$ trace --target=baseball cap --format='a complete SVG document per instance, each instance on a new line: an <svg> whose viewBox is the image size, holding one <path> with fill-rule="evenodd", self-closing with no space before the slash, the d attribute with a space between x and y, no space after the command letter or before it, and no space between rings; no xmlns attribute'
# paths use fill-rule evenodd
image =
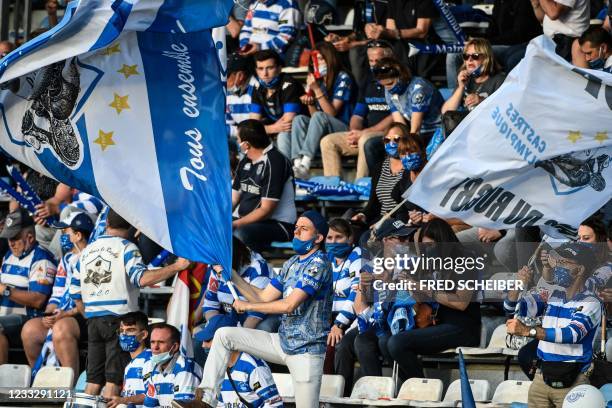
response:
<svg viewBox="0 0 612 408"><path fill-rule="evenodd" d="M555 251L560 257L573 260L578 264L584 266L586 270L590 272L595 268L597 261L596 254L591 244L582 242L570 242L562 245L555 250Z"/></svg>
<svg viewBox="0 0 612 408"><path fill-rule="evenodd" d="M237 326L237 320L230 315L220 314L214 316L209 320L204 329L195 334L194 338L199 342L210 341L214 338L214 335L217 330L223 327L233 327Z"/></svg>
<svg viewBox="0 0 612 408"><path fill-rule="evenodd" d="M25 209L21 208L12 212L7 215L5 221L3 230L0 233L0 238L11 239L15 237L20 233L22 229L32 225L34 225L34 220Z"/></svg>
<svg viewBox="0 0 612 408"><path fill-rule="evenodd" d="M392 218L388 218L375 232L375 236L379 239L392 236L401 237L407 237L413 235L418 228L412 227L408 227L400 220Z"/></svg>
<svg viewBox="0 0 612 408"><path fill-rule="evenodd" d="M94 224L91 218L84 212L71 212L70 214L58 222L54 222L52 225L53 228L60 229L68 228L69 227L77 230L89 232L93 231L94 227Z"/></svg>

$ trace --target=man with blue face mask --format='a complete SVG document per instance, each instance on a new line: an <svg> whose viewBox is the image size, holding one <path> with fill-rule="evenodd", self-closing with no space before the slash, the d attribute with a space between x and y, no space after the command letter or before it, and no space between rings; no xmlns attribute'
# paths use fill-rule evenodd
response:
<svg viewBox="0 0 612 408"><path fill-rule="evenodd" d="M232 306L240 313L251 311L282 315L278 333L271 333L260 330L230 327L221 328L216 333L204 369L203 381L199 386L204 397L196 400L193 406L216 406L218 394L232 351L242 351L272 363L287 365L293 381L297 408L318 407L325 352L331 312L332 290L332 275L329 262L322 249L329 228L327 222L321 214L312 210L304 213L298 219L294 230L293 249L297 253L284 264L279 274L263 289L255 288L233 273L232 280L248 302L236 300ZM215 271L220 274L223 270L216 265Z"/></svg>
<svg viewBox="0 0 612 408"><path fill-rule="evenodd" d="M131 361L125 368L123 384L121 396L111 396L107 403L107 408L115 408L121 404L128 405L129 408L141 408L145 398L145 388L143 380L143 370L146 362L150 360L152 353L147 346L149 335L148 317L141 311L127 313L120 318L119 335L119 344L123 351L130 353Z"/></svg>
<svg viewBox="0 0 612 408"><path fill-rule="evenodd" d="M51 294L56 272L56 263L52 254L40 246L36 240L34 221L26 211L20 208L6 216L0 238L8 239L10 251L4 256L0 276L0 364L7 363L9 346L16 347L22 346L20 333L23 325L31 318L41 316L48 299Z"/></svg>
<svg viewBox="0 0 612 408"><path fill-rule="evenodd" d="M180 352L180 333L178 329L171 325L164 323L159 323L151 326L151 357L145 364L143 370L143 377L145 392L144 407L170 407L173 401L186 401L194 399L196 388L202 377L201 367L192 359L185 356Z"/></svg>
<svg viewBox="0 0 612 408"><path fill-rule="evenodd" d="M607 31L601 27L591 27L585 31L579 39L580 49L584 56L590 69L599 70L610 73L612 73L612 35Z"/></svg>
<svg viewBox="0 0 612 408"><path fill-rule="evenodd" d="M527 326L518 319L511 319L506 323L508 334L531 337L539 340L537 354L541 364L529 391L529 406L552 406L561 407L566 394L577 385L589 382L585 374L590 367L593 355L593 340L601 321L601 304L598 298L586 288L585 283L592 274L596 264L596 255L590 244L577 242L562 245L548 256L548 262L553 285L550 291L525 293L517 304L515 315L531 318L542 316L541 326Z"/></svg>
<svg viewBox="0 0 612 408"><path fill-rule="evenodd" d="M282 61L279 55L271 49L258 52L254 56L256 67L257 81L253 93L252 103L250 109L250 118L259 120L264 124L266 132L270 137L275 137L278 148L285 155L291 149L287 146L290 136L292 122L296 115L302 111L300 97L305 93L302 85L290 76L282 73Z"/></svg>

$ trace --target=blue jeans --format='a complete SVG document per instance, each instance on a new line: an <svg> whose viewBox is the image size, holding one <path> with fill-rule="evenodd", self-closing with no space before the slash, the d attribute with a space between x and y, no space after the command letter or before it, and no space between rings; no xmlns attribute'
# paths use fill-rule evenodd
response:
<svg viewBox="0 0 612 408"><path fill-rule="evenodd" d="M316 112L310 117L301 114L293 119L290 139L289 143L286 142L287 136L283 133L279 134L277 141L280 150L287 158L294 159L303 156L314 158L319 150L320 139L328 134L348 130L348 126L343 122L336 118L324 112ZM281 136L286 140L281 141Z"/></svg>

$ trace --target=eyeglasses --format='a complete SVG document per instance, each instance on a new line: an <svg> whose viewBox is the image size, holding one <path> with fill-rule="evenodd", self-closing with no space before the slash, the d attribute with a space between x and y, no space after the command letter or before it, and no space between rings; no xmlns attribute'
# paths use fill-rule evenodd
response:
<svg viewBox="0 0 612 408"><path fill-rule="evenodd" d="M395 77L399 77L399 72L395 67L388 65L385 65L381 66L375 66L372 70L373 73L375 77L383 76L387 78Z"/></svg>
<svg viewBox="0 0 612 408"><path fill-rule="evenodd" d="M480 60L481 54L477 53L472 53L474 54L463 54L463 56L462 56L464 61L467 61L471 59L475 61L479 61Z"/></svg>

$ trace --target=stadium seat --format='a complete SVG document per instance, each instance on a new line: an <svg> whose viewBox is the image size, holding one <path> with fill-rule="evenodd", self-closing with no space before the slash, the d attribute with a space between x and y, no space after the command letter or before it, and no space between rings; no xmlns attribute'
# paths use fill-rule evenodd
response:
<svg viewBox="0 0 612 408"><path fill-rule="evenodd" d="M365 399L375 400L382 399L390 399L395 397L395 385L391 377L365 376L359 379L354 385L351 393L350 398Z"/></svg>
<svg viewBox="0 0 612 408"><path fill-rule="evenodd" d="M473 395L476 402L484 402L489 400L490 388L491 388L488 380L469 380L470 386L472 390ZM454 401L462 401L461 392L461 380L457 379L451 383L447 390L443 401L451 402Z"/></svg>
<svg viewBox="0 0 612 408"><path fill-rule="evenodd" d="M465 356L474 355L479 355L502 354L506 346L506 340L507 330L505 324L501 324L495 329L493 333L490 341L486 348L472 347L458 347L457 352L461 351Z"/></svg>
<svg viewBox="0 0 612 408"><path fill-rule="evenodd" d="M397 399L405 400L426 401L441 401L443 389L443 382L439 379L414 378L410 378L403 383L397 396Z"/></svg>
<svg viewBox="0 0 612 408"><path fill-rule="evenodd" d="M31 369L28 365L14 364L4 364L0 366L0 387L14 388L23 387L27 387L30 385L31 373Z"/></svg>
<svg viewBox="0 0 612 408"><path fill-rule="evenodd" d="M75 388L75 392L84 392L86 385L87 381L86 380L86 371L83 371L79 376L76 383Z"/></svg>
<svg viewBox="0 0 612 408"><path fill-rule="evenodd" d="M345 381L343 375L323 375L322 380L320 392L320 396L325 397L342 397L344 389Z"/></svg>
<svg viewBox="0 0 612 408"><path fill-rule="evenodd" d="M500 383L495 390L492 400L493 403L497 403L510 404L514 402L524 403L528 403L528 392L531 385L531 381L525 381L507 380Z"/></svg>
<svg viewBox="0 0 612 408"><path fill-rule="evenodd" d="M272 373L275 382L278 390L281 397L287 397L294 398L295 396L292 379L290 374L284 373Z"/></svg>
<svg viewBox="0 0 612 408"><path fill-rule="evenodd" d="M48 366L40 369L33 381L32 386L34 388L38 387L43 388L72 388L74 377L74 373L71 367L54 367Z"/></svg>

